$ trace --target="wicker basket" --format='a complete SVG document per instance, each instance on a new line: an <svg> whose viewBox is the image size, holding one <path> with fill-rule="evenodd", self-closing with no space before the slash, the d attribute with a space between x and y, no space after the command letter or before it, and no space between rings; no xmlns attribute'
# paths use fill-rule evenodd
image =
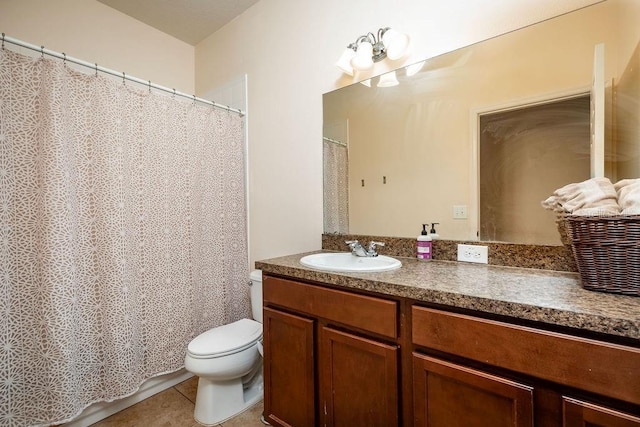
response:
<svg viewBox="0 0 640 427"><path fill-rule="evenodd" d="M640 296L640 214L631 216L613 216L609 217L593 216L565 216L566 228L581 278L583 288L590 290Z"/></svg>

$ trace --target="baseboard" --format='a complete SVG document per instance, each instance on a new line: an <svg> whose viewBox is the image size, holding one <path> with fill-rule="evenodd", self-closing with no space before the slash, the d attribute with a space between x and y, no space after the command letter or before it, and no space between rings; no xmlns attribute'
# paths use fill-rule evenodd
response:
<svg viewBox="0 0 640 427"><path fill-rule="evenodd" d="M104 419L158 393L174 386L192 377L192 373L183 369L176 372L149 379L140 386L139 391L128 397L111 402L102 402L96 403L88 407L75 419L68 423L64 424L64 427L87 427Z"/></svg>

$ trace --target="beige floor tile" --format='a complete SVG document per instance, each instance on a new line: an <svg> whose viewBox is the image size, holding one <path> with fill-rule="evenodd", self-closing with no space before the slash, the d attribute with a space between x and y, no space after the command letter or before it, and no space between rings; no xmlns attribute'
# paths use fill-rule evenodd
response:
<svg viewBox="0 0 640 427"><path fill-rule="evenodd" d="M266 427L260 420L261 415L263 411L263 400L248 410L237 416L223 423L221 427Z"/></svg>
<svg viewBox="0 0 640 427"><path fill-rule="evenodd" d="M148 426L161 427L188 427L193 426L195 422L193 416L194 404L174 388L170 388L126 409L107 418L93 425L92 427L144 427Z"/></svg>
<svg viewBox="0 0 640 427"><path fill-rule="evenodd" d="M193 403L195 404L197 389L198 382L198 378L199 377L195 376L181 383L176 385L175 388L183 395Z"/></svg>

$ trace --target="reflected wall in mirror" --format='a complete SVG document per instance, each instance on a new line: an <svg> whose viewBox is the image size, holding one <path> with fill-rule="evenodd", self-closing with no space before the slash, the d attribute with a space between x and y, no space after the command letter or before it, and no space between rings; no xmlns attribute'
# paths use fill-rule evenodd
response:
<svg viewBox="0 0 640 427"><path fill-rule="evenodd" d="M640 25L640 2L624 0L607 1L395 71L399 84L393 87L376 87L378 78L371 79L368 86L358 83L323 95L324 137L346 144L348 153L343 156L343 181L349 185L343 191L341 230L328 225L327 216L332 214L325 209L325 232L373 235L382 236L415 237L425 222L438 222L440 237L453 240L477 240L484 220L489 220L480 239L536 244L559 244L553 214L540 207L540 202L557 188L582 175L570 175L554 172L546 166L550 148L542 144L538 151L529 147L525 157L503 152L502 161L514 171L536 169L538 174L547 178L543 184L531 176L520 177L519 196L503 192L507 198L516 199L528 192L536 192L522 209L537 217L534 232L518 226L500 235L490 234L492 217L481 213L480 206L485 204L479 179L482 159L480 122L487 114L515 110L520 106L534 106L562 100L589 97L593 75L595 45L603 43L605 47L606 110L605 114L606 174L613 180L640 177ZM585 161L585 144L575 144L576 139L588 139L583 126L579 131L565 123L565 133L555 137L563 146L566 170ZM467 206L467 219L453 219L453 206ZM528 119L535 126L523 132L536 139L536 119ZM584 103L572 113L584 116ZM531 162L525 169L518 158ZM507 212L510 207L495 207Z"/></svg>
<svg viewBox="0 0 640 427"><path fill-rule="evenodd" d="M527 243L544 244L558 244L558 233L546 212L539 208L540 202L550 195L549 188L554 189L566 183L583 181L590 177L590 97L586 95L542 104L481 115L479 127L480 188L480 240L511 242L526 239Z"/></svg>

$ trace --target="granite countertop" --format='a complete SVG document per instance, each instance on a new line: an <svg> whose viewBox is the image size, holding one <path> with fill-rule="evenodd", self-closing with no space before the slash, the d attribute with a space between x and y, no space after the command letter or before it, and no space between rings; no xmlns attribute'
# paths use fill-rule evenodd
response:
<svg viewBox="0 0 640 427"><path fill-rule="evenodd" d="M419 261L412 258L397 257L403 264L400 269L387 272L365 273L344 273L320 271L303 266L299 261L301 257L310 253L305 253L258 261L254 264L264 272L330 284L347 288L365 290L387 295L404 297L416 300L540 322L640 340L640 298L585 290L581 287L578 273L461 263L449 261Z"/></svg>

